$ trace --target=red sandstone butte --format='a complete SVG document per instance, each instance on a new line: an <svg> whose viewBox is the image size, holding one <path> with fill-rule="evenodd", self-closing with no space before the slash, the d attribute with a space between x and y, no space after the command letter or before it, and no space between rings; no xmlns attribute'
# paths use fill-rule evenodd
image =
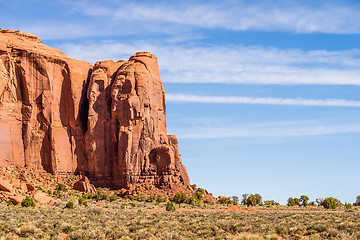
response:
<svg viewBox="0 0 360 240"><path fill-rule="evenodd" d="M110 60L98 62L93 66L88 62L71 59L59 50L43 45L37 36L12 30L0 30L0 167L15 165L50 172L54 174L84 174L97 186L104 186L118 188L127 187L131 184L140 183L152 184L156 186L170 186L174 184L182 184L186 186L190 184L186 169L181 161L176 136L167 135L166 122L165 91L160 77L157 59L153 54L146 52L138 52L127 61L114 62Z"/></svg>

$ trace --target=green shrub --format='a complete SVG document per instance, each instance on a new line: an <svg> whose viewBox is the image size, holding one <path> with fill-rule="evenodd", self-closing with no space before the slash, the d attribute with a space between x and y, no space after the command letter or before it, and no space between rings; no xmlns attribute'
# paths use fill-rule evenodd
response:
<svg viewBox="0 0 360 240"><path fill-rule="evenodd" d="M300 198L300 205L304 206L304 207L308 206L309 197L305 195L302 195Z"/></svg>
<svg viewBox="0 0 360 240"><path fill-rule="evenodd" d="M218 203L220 204L224 204L228 205L231 204L232 201L228 198L226 197L222 197L218 199Z"/></svg>
<svg viewBox="0 0 360 240"><path fill-rule="evenodd" d="M90 193L85 193L85 191L82 195L83 198L86 199L91 199L92 198L92 194Z"/></svg>
<svg viewBox="0 0 360 240"><path fill-rule="evenodd" d="M293 198L291 197L288 199L287 206L301 206L303 202L306 206L308 205L307 200L308 202L308 199L306 200L307 197L304 195L300 197L305 197L304 198L304 200L301 200L301 198L300 199L298 198Z"/></svg>
<svg viewBox="0 0 360 240"><path fill-rule="evenodd" d="M14 206L13 202L12 201L8 201L7 204L7 206Z"/></svg>
<svg viewBox="0 0 360 240"><path fill-rule="evenodd" d="M356 202L355 201L354 206L360 206L360 194L358 197L357 195Z"/></svg>
<svg viewBox="0 0 360 240"><path fill-rule="evenodd" d="M275 200L266 200L268 201L264 201L264 205L267 206L279 206L280 204L279 203L274 201Z"/></svg>
<svg viewBox="0 0 360 240"><path fill-rule="evenodd" d="M202 188L198 188L197 191L194 196L196 198L194 199L201 200L202 199L205 192L206 191Z"/></svg>
<svg viewBox="0 0 360 240"><path fill-rule="evenodd" d="M296 205L295 202L294 198L290 197L291 198L288 198L287 202L287 206L295 206Z"/></svg>
<svg viewBox="0 0 360 240"><path fill-rule="evenodd" d="M196 196L190 196L187 200L186 204L187 202L187 204L195 206L200 204L200 200L196 198L194 197Z"/></svg>
<svg viewBox="0 0 360 240"><path fill-rule="evenodd" d="M109 201L110 197L109 195L99 190L98 190L96 194L93 194L93 198L98 201L104 200Z"/></svg>
<svg viewBox="0 0 360 240"><path fill-rule="evenodd" d="M54 195L59 198L60 198L62 194L61 193L59 190L55 190L54 192L53 190L53 195Z"/></svg>
<svg viewBox="0 0 360 240"><path fill-rule="evenodd" d="M94 194L90 193L83 193L82 196L83 198L88 199L93 199L97 201L105 200L109 201L110 200L110 196L102 191L100 190L96 190L98 191Z"/></svg>
<svg viewBox="0 0 360 240"><path fill-rule="evenodd" d="M35 203L33 199L28 197L27 195L26 198L22 201L21 206L24 207L35 207Z"/></svg>
<svg viewBox="0 0 360 240"><path fill-rule="evenodd" d="M346 204L344 205L346 209L350 210L351 208L352 210L352 204L348 203L344 203Z"/></svg>
<svg viewBox="0 0 360 240"><path fill-rule="evenodd" d="M183 193L177 192L173 198L172 199L174 203L179 204L179 208L180 206L181 203L185 203L187 201L187 197L185 193Z"/></svg>
<svg viewBox="0 0 360 240"><path fill-rule="evenodd" d="M155 195L150 195L152 196L148 196L146 199L146 202L153 202L155 199L156 198Z"/></svg>
<svg viewBox="0 0 360 240"><path fill-rule="evenodd" d="M129 203L130 206L134 208L136 206L135 203L131 203L133 202Z"/></svg>
<svg viewBox="0 0 360 240"><path fill-rule="evenodd" d="M159 203L166 202L166 198L161 195L157 195L156 198L156 202Z"/></svg>
<svg viewBox="0 0 360 240"><path fill-rule="evenodd" d="M127 197L130 201L134 201L135 199L135 197L131 195L127 196Z"/></svg>
<svg viewBox="0 0 360 240"><path fill-rule="evenodd" d="M166 206L166 211L175 211L176 210L175 206L172 202L168 202Z"/></svg>
<svg viewBox="0 0 360 240"><path fill-rule="evenodd" d="M236 206L239 202L239 198L237 196L236 196L229 197L230 201L231 199Z"/></svg>
<svg viewBox="0 0 360 240"><path fill-rule="evenodd" d="M115 195L113 195L109 198L110 202L112 202L118 200L119 197L118 196L114 194Z"/></svg>
<svg viewBox="0 0 360 240"><path fill-rule="evenodd" d="M316 206L316 205L314 201L310 201L312 202L309 202L309 206Z"/></svg>
<svg viewBox="0 0 360 240"><path fill-rule="evenodd" d="M61 191L67 191L67 189L65 185L60 183L58 183L56 187L56 190Z"/></svg>
<svg viewBox="0 0 360 240"><path fill-rule="evenodd" d="M251 206L262 205L262 198L260 194L243 194L243 198L242 203L244 205Z"/></svg>
<svg viewBox="0 0 360 240"><path fill-rule="evenodd" d="M148 199L147 198L144 194L140 194L136 196L135 199L136 200L140 202L144 202Z"/></svg>
<svg viewBox="0 0 360 240"><path fill-rule="evenodd" d="M70 209L74 209L74 205L73 202L69 201L69 203L68 201L65 207L66 208Z"/></svg>
<svg viewBox="0 0 360 240"><path fill-rule="evenodd" d="M79 197L78 201L79 205L82 205L87 206L87 202L85 198L83 197Z"/></svg>
<svg viewBox="0 0 360 240"><path fill-rule="evenodd" d="M332 197L327 197L329 198L324 199L321 203L322 206L327 209L336 209L337 205L341 204L341 202L339 200Z"/></svg>

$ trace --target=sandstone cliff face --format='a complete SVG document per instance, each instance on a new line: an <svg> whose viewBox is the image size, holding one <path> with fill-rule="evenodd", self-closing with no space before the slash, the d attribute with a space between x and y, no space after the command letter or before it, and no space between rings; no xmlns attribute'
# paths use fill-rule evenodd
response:
<svg viewBox="0 0 360 240"><path fill-rule="evenodd" d="M41 44L40 39L33 35L9 30L1 30L0 35L0 167L12 165L25 166L50 172L54 174L67 174L84 173L98 186L126 187L134 183L145 183L155 185L190 184L186 169L181 162L176 136L167 136L166 125L165 92L161 81L156 56L146 52L137 53L127 61L101 61L93 66L86 62L71 59L60 51Z"/></svg>

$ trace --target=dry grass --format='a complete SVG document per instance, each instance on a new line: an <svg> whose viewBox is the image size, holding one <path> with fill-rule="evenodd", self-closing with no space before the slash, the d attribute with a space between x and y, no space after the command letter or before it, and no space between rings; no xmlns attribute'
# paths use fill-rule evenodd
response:
<svg viewBox="0 0 360 240"><path fill-rule="evenodd" d="M360 239L360 213L339 211L323 212L319 211L291 213L281 212L253 212L225 213L221 211L211 212L192 212L188 211L180 212L149 211L145 209L158 208L164 208L165 202L157 206L153 203L126 202L122 200L117 200L113 202L104 202L105 206L97 207L95 202L90 202L86 207L77 205L72 209L64 209L63 206L43 208L35 208L9 207L4 204L0 205L0 239L15 239L20 238L29 239L56 239L60 236L66 236L70 239L208 239L298 239L304 238L311 239ZM135 203L134 207L128 203Z"/></svg>

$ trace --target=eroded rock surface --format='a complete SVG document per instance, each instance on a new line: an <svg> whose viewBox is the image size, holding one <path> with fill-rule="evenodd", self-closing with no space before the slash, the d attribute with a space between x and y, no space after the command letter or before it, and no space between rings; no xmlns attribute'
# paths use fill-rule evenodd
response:
<svg viewBox="0 0 360 240"><path fill-rule="evenodd" d="M41 44L40 39L32 35L16 32L1 30L0 39L0 166L17 165L24 165L37 169L42 169L56 174L61 173L76 172L78 159L81 155L82 129L81 121L78 119L82 87L87 78L91 65L86 62L72 60L60 51Z"/></svg>
<svg viewBox="0 0 360 240"><path fill-rule="evenodd" d="M74 184L73 189L79 191L87 193L96 193L97 191L94 185L91 184L89 179L85 176L83 175L80 180L75 183Z"/></svg>
<svg viewBox="0 0 360 240"><path fill-rule="evenodd" d="M89 177L96 186L109 186L117 188L127 187L131 184L143 183L158 186L172 186L178 184L188 186L190 182L185 167L181 161L176 136L167 135L166 124L165 93L159 73L157 59L153 54L146 52L138 52L127 61L114 62L110 60L98 62L93 66L87 62L71 59L60 51L41 44L40 39L34 35L10 30L0 30L0 168L12 165L24 166L57 174L71 174L82 173Z"/></svg>
<svg viewBox="0 0 360 240"><path fill-rule="evenodd" d="M13 186L8 182L8 181L0 179L0 190L3 191L10 192L10 193L14 192Z"/></svg>

